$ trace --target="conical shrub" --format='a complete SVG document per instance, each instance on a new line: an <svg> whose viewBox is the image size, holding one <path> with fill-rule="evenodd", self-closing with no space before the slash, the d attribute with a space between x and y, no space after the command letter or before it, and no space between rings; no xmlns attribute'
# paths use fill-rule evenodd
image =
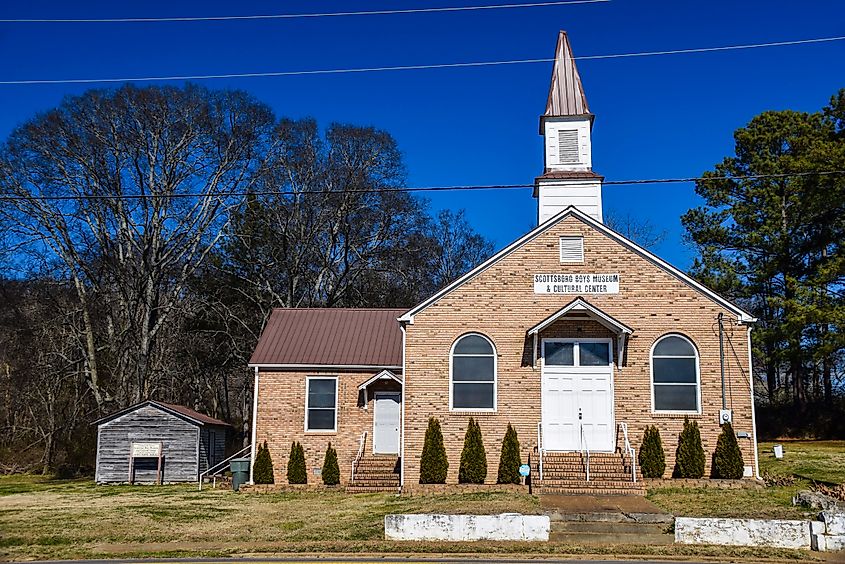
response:
<svg viewBox="0 0 845 564"><path fill-rule="evenodd" d="M459 483L479 484L483 484L486 478L487 468L486 453L484 447L480 428L473 418L470 418L465 437L464 445L461 456L459 470Z"/></svg>
<svg viewBox="0 0 845 564"><path fill-rule="evenodd" d="M517 433L509 422L507 428L502 445L498 470L497 484L517 484L521 483L521 477L519 473L519 468L521 465L520 448Z"/></svg>
<svg viewBox="0 0 845 564"><path fill-rule="evenodd" d="M688 478L697 479L703 477L705 469L705 455L702 444L699 428L696 421L691 421L685 416L683 429L679 436L679 441L676 453L676 461L673 473L673 477L680 478Z"/></svg>
<svg viewBox="0 0 845 564"><path fill-rule="evenodd" d="M730 423L725 423L722 428L722 432L719 435L713 457L712 472L712 477L726 479L739 479L743 477L744 467L744 460L734 432Z"/></svg>
<svg viewBox="0 0 845 564"><path fill-rule="evenodd" d="M647 426L644 433L643 439L638 456L638 461L643 477L648 478L662 478L666 469L665 455L659 431L656 426Z"/></svg>
<svg viewBox="0 0 845 564"><path fill-rule="evenodd" d="M259 446L253 466L253 480L255 484L274 484L274 471L271 456L266 441Z"/></svg>
<svg viewBox="0 0 845 564"><path fill-rule="evenodd" d="M307 484L307 479L306 463L305 461L304 450L299 442L293 442L292 444L287 471L288 484Z"/></svg>
<svg viewBox="0 0 845 564"><path fill-rule="evenodd" d="M337 485L340 481L340 475L336 450L329 444L325 456L321 474L324 485Z"/></svg>
<svg viewBox="0 0 845 564"><path fill-rule="evenodd" d="M424 444L420 464L420 484L441 484L445 483L449 466L445 449L439 421L436 418L430 417L425 435Z"/></svg>

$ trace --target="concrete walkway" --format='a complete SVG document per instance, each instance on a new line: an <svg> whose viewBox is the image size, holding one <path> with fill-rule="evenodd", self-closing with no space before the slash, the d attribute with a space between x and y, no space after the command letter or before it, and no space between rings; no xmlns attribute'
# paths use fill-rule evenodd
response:
<svg viewBox="0 0 845 564"><path fill-rule="evenodd" d="M628 522L651 523L670 523L674 517L641 496L605 496L583 495L562 495L546 494L539 497L541 507L553 520L564 521Z"/></svg>

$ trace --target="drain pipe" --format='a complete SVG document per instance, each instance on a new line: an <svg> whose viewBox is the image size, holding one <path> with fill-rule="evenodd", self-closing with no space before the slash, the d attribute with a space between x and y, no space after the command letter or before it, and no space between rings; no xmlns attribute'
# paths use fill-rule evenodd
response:
<svg viewBox="0 0 845 564"><path fill-rule="evenodd" d="M719 336L720 363L721 377L721 385L722 407L723 410L727 409L726 398L725 367L724 342L723 313L719 312L718 316Z"/></svg>

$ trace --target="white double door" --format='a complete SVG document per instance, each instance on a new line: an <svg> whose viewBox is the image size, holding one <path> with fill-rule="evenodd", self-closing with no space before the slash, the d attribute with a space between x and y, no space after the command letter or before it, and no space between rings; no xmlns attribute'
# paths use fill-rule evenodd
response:
<svg viewBox="0 0 845 564"><path fill-rule="evenodd" d="M372 445L374 454L399 454L400 427L401 423L401 392L375 392L374 399L374 424Z"/></svg>
<svg viewBox="0 0 845 564"><path fill-rule="evenodd" d="M583 450L610 452L614 450L613 379L612 347L610 340L585 340L545 339L543 343L542 368L542 439L544 451L578 451Z"/></svg>

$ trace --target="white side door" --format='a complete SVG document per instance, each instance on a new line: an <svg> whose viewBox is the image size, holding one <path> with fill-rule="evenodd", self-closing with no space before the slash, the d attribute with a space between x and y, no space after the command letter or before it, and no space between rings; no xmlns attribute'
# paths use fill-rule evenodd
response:
<svg viewBox="0 0 845 564"><path fill-rule="evenodd" d="M401 412L401 392L375 392L374 407L373 452L377 454L399 454L399 443Z"/></svg>

